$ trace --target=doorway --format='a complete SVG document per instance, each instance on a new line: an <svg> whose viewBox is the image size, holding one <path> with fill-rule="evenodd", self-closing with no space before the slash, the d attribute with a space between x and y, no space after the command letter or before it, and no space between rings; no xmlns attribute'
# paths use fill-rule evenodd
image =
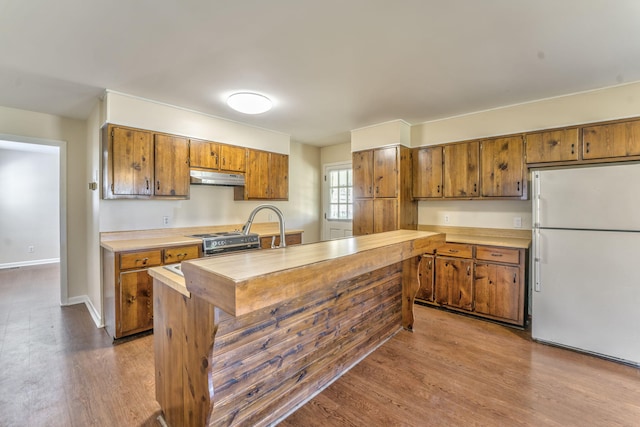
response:
<svg viewBox="0 0 640 427"><path fill-rule="evenodd" d="M352 166L351 162L343 162L339 163L324 164L323 194L323 209L322 232L323 240L328 240L351 236L352 232L353 202L353 197Z"/></svg>
<svg viewBox="0 0 640 427"><path fill-rule="evenodd" d="M55 292L59 297L59 304L66 305L68 301L68 291L66 244L66 142L0 134L0 174L7 185L3 186L1 197L3 219L0 223L3 237L0 249L0 268L16 268L47 264L59 264L59 290Z"/></svg>

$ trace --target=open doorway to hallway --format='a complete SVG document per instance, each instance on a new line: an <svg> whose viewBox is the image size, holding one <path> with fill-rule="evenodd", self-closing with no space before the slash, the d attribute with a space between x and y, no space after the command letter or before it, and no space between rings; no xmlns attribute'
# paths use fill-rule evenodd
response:
<svg viewBox="0 0 640 427"><path fill-rule="evenodd" d="M7 137L0 135L0 182L4 182L0 189L0 270L13 269L18 274L33 266L54 265L58 275L56 280L48 281L48 286L55 287L51 299L58 304L66 302L66 265L63 261L62 239L64 235L62 231L64 220L61 200L63 165L61 153L63 142L35 141L25 138L23 142L19 137Z"/></svg>

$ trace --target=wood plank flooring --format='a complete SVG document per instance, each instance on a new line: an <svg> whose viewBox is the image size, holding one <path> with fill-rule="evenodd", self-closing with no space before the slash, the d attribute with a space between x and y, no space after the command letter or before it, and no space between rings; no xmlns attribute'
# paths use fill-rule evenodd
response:
<svg viewBox="0 0 640 427"><path fill-rule="evenodd" d="M401 332L312 400L281 422L280 427L317 426L640 426L640 369L532 342L528 333L477 320L424 307L416 307L415 333ZM111 338L102 330L95 327L84 305L62 307L58 305L58 266L46 266L0 270L0 426L156 426L159 408L154 395L153 336L149 335L113 344Z"/></svg>

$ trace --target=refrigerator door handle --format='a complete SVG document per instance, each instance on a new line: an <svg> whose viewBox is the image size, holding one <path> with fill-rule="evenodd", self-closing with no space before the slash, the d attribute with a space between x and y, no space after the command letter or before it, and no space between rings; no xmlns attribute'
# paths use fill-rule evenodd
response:
<svg viewBox="0 0 640 427"><path fill-rule="evenodd" d="M541 292L541 282L540 273L541 253L540 228L536 226L535 231L535 235L534 244L535 248L534 263L534 290L537 292Z"/></svg>

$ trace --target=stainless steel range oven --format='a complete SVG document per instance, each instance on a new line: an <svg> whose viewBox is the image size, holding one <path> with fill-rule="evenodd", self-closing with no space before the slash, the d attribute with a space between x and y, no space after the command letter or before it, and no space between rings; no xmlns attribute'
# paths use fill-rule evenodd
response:
<svg viewBox="0 0 640 427"><path fill-rule="evenodd" d="M202 243L203 253L205 257L218 255L231 252L256 249L260 249L260 242L259 235L255 233L244 234L241 232L224 232L201 234L187 236L201 239ZM180 263L165 266L165 268L177 274L183 275Z"/></svg>
<svg viewBox="0 0 640 427"><path fill-rule="evenodd" d="M250 233L246 235L241 232L237 232L224 232L192 235L188 237L193 237L202 239L203 243L203 252L204 256L210 256L235 251L252 249L256 249L260 247L260 242L258 234L254 233Z"/></svg>

